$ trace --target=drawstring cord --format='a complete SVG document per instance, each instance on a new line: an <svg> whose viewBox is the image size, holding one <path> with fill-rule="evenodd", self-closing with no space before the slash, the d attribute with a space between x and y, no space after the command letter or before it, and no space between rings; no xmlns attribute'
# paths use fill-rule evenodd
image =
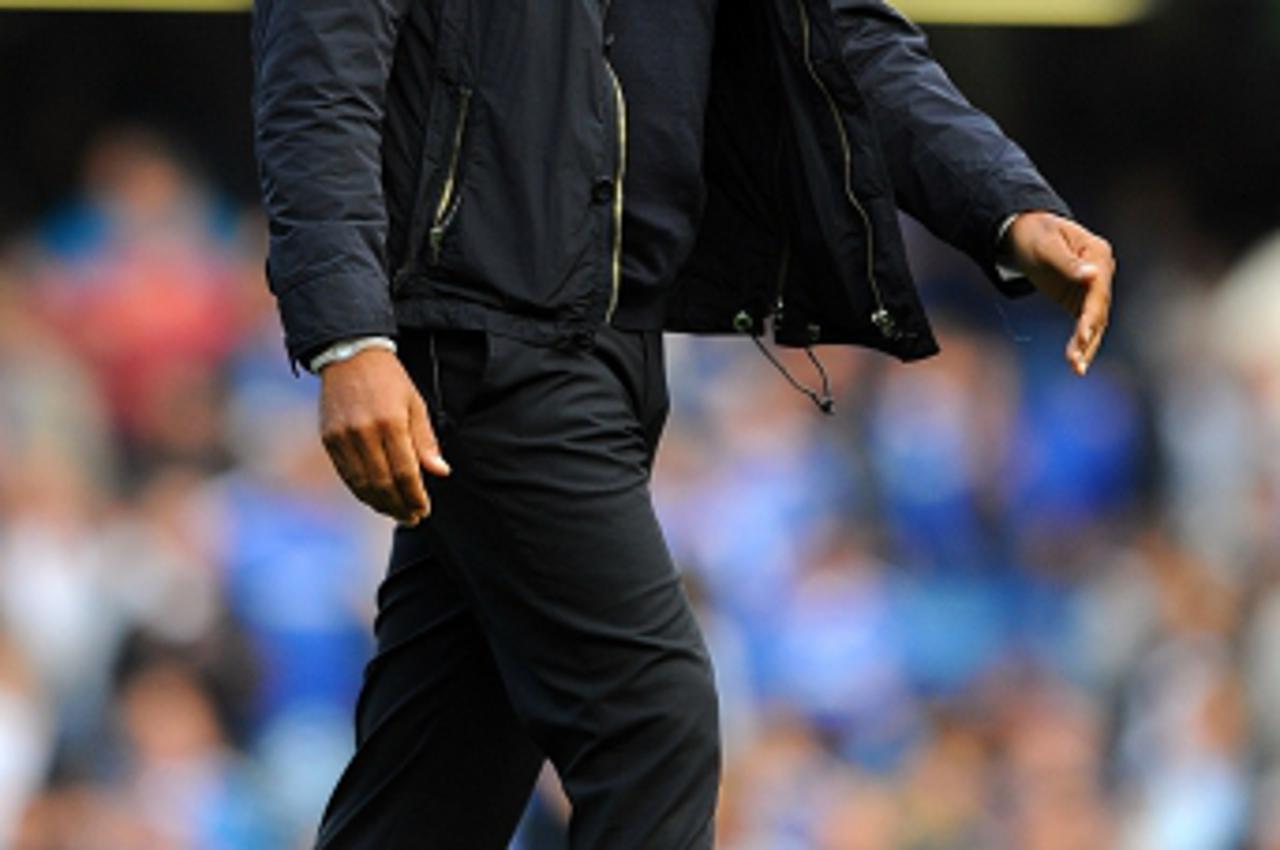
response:
<svg viewBox="0 0 1280 850"><path fill-rule="evenodd" d="M808 358L814 366L821 379L821 391L816 390L796 379L785 366L759 337L753 333L750 338L762 354L787 381L795 389L808 397L824 415L834 415L834 399L829 376L820 360L810 347L806 346L804 350Z"/></svg>
<svg viewBox="0 0 1280 850"><path fill-rule="evenodd" d="M742 310L734 317L733 326L735 330L749 336L760 352L786 380L793 388L809 398L824 415L834 415L834 398L828 374L823 365L810 346L803 347L806 355L817 371L821 380L821 390L815 390L795 378L760 338L755 321L746 310ZM818 339L815 332L813 338Z"/></svg>

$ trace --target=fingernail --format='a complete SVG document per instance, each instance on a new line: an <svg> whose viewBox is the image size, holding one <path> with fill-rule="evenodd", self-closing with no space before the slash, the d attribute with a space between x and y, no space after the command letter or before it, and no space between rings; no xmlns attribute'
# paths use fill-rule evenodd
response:
<svg viewBox="0 0 1280 850"><path fill-rule="evenodd" d="M451 467L441 455L437 454L434 458L437 463L442 467L446 474L451 474Z"/></svg>
<svg viewBox="0 0 1280 850"><path fill-rule="evenodd" d="M1088 262L1083 262L1076 266L1076 275L1081 278L1095 276L1099 271L1099 267L1095 264Z"/></svg>

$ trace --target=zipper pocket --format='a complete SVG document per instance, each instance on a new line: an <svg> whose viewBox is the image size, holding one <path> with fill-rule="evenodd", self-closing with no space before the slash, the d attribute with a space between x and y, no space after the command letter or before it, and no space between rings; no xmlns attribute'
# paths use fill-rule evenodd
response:
<svg viewBox="0 0 1280 850"><path fill-rule="evenodd" d="M605 323L610 323L617 307L620 293L623 238L624 186L627 164L627 107L621 82L607 58L604 63L611 82L615 105L618 139L617 164L614 177L613 220L613 239L610 270L611 280L610 297L605 316Z"/></svg>
<svg viewBox="0 0 1280 850"><path fill-rule="evenodd" d="M804 62L809 75L827 102L838 134L843 156L843 188L848 201L860 218L863 225L867 247L866 256L866 275L876 307L869 318L871 322L886 339L895 339L902 336L891 314L886 308L875 272L874 237L870 217L852 188L852 149L839 107L814 66L812 54L812 25L804 0L795 0L801 24Z"/></svg>
<svg viewBox="0 0 1280 850"><path fill-rule="evenodd" d="M429 250L432 265L439 265L444 235L455 217L461 205L462 194L459 190L458 179L458 172L468 116L472 91L469 87L462 86L458 88L459 100L458 112L455 124L447 169L428 235Z"/></svg>

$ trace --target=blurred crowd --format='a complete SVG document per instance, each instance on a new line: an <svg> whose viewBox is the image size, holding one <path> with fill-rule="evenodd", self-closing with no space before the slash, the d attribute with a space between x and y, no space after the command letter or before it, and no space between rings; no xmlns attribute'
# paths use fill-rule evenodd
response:
<svg viewBox="0 0 1280 850"><path fill-rule="evenodd" d="M1074 379L1062 358L1069 323L1040 305L1002 305L963 260L912 228L913 258L940 326L945 355L911 368L862 351L819 350L837 393L836 417L824 417L745 341L668 338L674 408L655 475L655 499L717 664L727 751L718 848L730 850L1280 850L1280 286L1280 242L1238 263L1187 224L1169 176L1149 175L1107 200L1099 227L1114 238L1122 265L1120 308L1105 353L1087 380ZM307 847L327 795L352 746L351 718L391 528L345 494L315 436L315 379L290 373L263 273L264 225L257 213L227 202L181 151L145 128L106 132L85 159L82 191L0 249L0 847L18 850L297 850ZM548 772L516 840L518 850L563 850L566 804ZM778 354L799 378L819 380L803 354Z"/></svg>

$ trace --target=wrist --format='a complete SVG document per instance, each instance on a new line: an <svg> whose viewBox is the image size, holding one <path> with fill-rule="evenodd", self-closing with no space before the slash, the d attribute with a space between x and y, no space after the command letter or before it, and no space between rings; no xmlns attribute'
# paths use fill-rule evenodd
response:
<svg viewBox="0 0 1280 850"><path fill-rule="evenodd" d="M1053 232L1063 217L1051 211L1040 209L1028 209L1010 215L1001 224L998 234L996 261L998 270L1005 279L1024 276L1028 271L1028 249L1040 236Z"/></svg>

